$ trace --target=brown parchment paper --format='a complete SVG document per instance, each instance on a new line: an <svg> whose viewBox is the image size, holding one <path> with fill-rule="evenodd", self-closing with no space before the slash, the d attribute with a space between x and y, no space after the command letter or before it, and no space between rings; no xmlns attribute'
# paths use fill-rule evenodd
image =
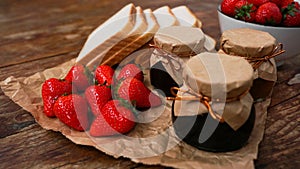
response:
<svg viewBox="0 0 300 169"><path fill-rule="evenodd" d="M44 115L42 111L42 101L40 92L43 81L51 77L63 77L70 67L74 64L74 59L62 65L37 73L29 77L20 77L22 78L9 77L0 83L1 88L5 94L24 109L32 114L36 120L44 129L56 131L60 132L69 139L76 144L92 146L101 151L116 158L123 156L129 158L134 162L152 165L157 164L177 168L201 169L208 168L212 169L217 168L243 169L254 168L253 160L257 158L258 146L263 137L266 115L267 117L267 108L270 103L270 99L255 104L256 114L256 120L254 128L248 144L241 149L233 152L221 153L214 153L201 151L178 140L174 134L173 130L170 130L154 141L140 149L136 148L136 145L131 142L130 138L138 139L141 143L144 139L148 140L169 128L172 124L171 120L170 105L168 101L165 106L150 110L151 113L144 113L142 114L146 119L155 116L154 120L148 123L142 123L137 125L127 136L95 138L89 137L88 132L79 132L71 129L55 118L49 118ZM175 146L168 148L173 142L179 142ZM147 154L156 153L156 156L147 156ZM158 109L162 110L158 117L155 112L160 112Z"/></svg>

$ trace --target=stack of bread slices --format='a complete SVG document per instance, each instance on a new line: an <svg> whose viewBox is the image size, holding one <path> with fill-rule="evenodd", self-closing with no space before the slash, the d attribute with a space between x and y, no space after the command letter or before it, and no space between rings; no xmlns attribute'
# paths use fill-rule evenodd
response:
<svg viewBox="0 0 300 169"><path fill-rule="evenodd" d="M161 28L172 26L182 26L197 27L201 30L202 22L185 6L181 6L173 8L166 6L161 7L153 11L150 9L144 9L131 3L121 9L101 25L94 30L89 36L80 53L76 61L92 69L92 68L101 64L106 64L111 66L117 64L130 54L138 49L151 40L156 32ZM209 51L214 50L215 42L211 37L207 36L206 39L205 48Z"/></svg>

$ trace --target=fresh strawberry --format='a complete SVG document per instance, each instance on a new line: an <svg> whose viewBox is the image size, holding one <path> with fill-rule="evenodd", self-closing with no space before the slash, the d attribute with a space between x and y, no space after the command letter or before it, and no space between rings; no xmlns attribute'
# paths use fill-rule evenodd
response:
<svg viewBox="0 0 300 169"><path fill-rule="evenodd" d="M293 0L282 0L281 3L281 7L283 7L287 6L293 2L295 1Z"/></svg>
<svg viewBox="0 0 300 169"><path fill-rule="evenodd" d="M270 0L270 2L274 3L279 7L281 7L281 4L282 0Z"/></svg>
<svg viewBox="0 0 300 169"><path fill-rule="evenodd" d="M284 5L282 9L283 17L283 23L281 23L285 26L300 26L300 6L298 2L293 2L290 4L285 6Z"/></svg>
<svg viewBox="0 0 300 169"><path fill-rule="evenodd" d="M269 1L275 3L279 8L280 6L280 8L289 4L295 1L293 0L271 0Z"/></svg>
<svg viewBox="0 0 300 169"><path fill-rule="evenodd" d="M160 97L159 97L152 92L139 80L135 78L129 77L131 78L126 78L126 79L122 81L117 90L118 96L123 99L131 101L137 108L146 108L158 106L162 104Z"/></svg>
<svg viewBox="0 0 300 169"><path fill-rule="evenodd" d="M65 94L69 94L72 93L72 84L68 81L58 79L54 78L50 78L43 83L42 88L42 96L44 107L44 113L49 117L55 117L55 115L53 111L53 107L56 100L61 96Z"/></svg>
<svg viewBox="0 0 300 169"><path fill-rule="evenodd" d="M96 118L91 125L90 130L91 137L92 136L106 136L122 134L126 133L133 129L135 125L134 119L135 119L134 115L131 110L121 105L119 101L117 100L111 100L105 104L101 110L101 114L96 117Z"/></svg>
<svg viewBox="0 0 300 169"><path fill-rule="evenodd" d="M88 69L83 66L83 65L78 64L73 66L72 66L68 73L67 74L65 78L66 80L70 81L74 84L78 91L85 91L85 90L91 83L91 74Z"/></svg>
<svg viewBox="0 0 300 169"><path fill-rule="evenodd" d="M248 22L254 22L255 20L256 11L257 7L252 4L248 3L248 1L246 0L239 0L235 5L235 18Z"/></svg>
<svg viewBox="0 0 300 169"><path fill-rule="evenodd" d="M239 0L223 0L221 3L221 11L225 14L229 16L234 17L235 15L235 3Z"/></svg>
<svg viewBox="0 0 300 169"><path fill-rule="evenodd" d="M73 94L65 96L63 96L59 97L57 101L56 101L54 105L53 110L57 118L65 124L79 131L82 131L88 128L89 124L88 123L88 109L87 104L84 98L79 95Z"/></svg>
<svg viewBox="0 0 300 169"><path fill-rule="evenodd" d="M258 7L256 14L256 22L265 25L278 25L280 24L282 19L282 15L280 10L278 6L275 3L269 2L266 3Z"/></svg>
<svg viewBox="0 0 300 169"><path fill-rule="evenodd" d="M258 7L268 2L270 2L270 0L246 0L249 2L247 3L253 4Z"/></svg>
<svg viewBox="0 0 300 169"><path fill-rule="evenodd" d="M89 87L88 87L85 92L85 96L88 102L91 109L91 110L95 116L98 116L100 113L101 108L110 100L112 99L111 91L109 87L105 86L102 86L94 85Z"/></svg>
<svg viewBox="0 0 300 169"><path fill-rule="evenodd" d="M138 65L134 64L128 64L124 66L121 70L118 76L117 75L117 80L125 79L129 77L133 77L141 81L145 80L144 79L144 76L142 71L141 69Z"/></svg>
<svg viewBox="0 0 300 169"><path fill-rule="evenodd" d="M99 85L100 84L104 84L108 86L111 85L113 78L114 72L114 68L113 70L110 66L106 65L101 65L97 67L95 71L95 77Z"/></svg>

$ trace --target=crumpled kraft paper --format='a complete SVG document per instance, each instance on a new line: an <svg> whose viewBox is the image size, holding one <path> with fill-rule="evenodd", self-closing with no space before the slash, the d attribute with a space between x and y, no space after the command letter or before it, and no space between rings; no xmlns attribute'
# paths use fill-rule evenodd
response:
<svg viewBox="0 0 300 169"><path fill-rule="evenodd" d="M140 114L145 121L139 124L129 133L125 136L104 137L96 138L90 137L88 132L80 132L73 130L65 125L56 118L48 118L43 113L41 94L41 86L44 80L53 77L59 78L64 76L69 69L74 63L74 59L61 65L35 74L29 77L20 77L22 78L9 77L0 83L1 88L5 94L24 109L32 114L36 120L44 129L56 131L60 132L69 139L76 144L92 146L101 151L116 158L123 156L129 158L134 162L152 165L156 164L177 168L193 168L201 169L208 168L212 169L217 168L243 169L254 168L254 164L253 160L257 158L258 150L258 146L263 137L265 122L267 114L267 108L270 103L270 99L255 104L256 114L256 122L248 144L241 149L236 151L223 153L212 153L199 150L180 141L175 135L172 126L170 107L170 103L166 101L166 106L161 106Z"/></svg>

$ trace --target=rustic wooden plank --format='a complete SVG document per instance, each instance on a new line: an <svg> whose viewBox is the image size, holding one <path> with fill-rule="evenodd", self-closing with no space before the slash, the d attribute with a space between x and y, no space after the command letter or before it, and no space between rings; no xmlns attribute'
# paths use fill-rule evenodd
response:
<svg viewBox="0 0 300 169"><path fill-rule="evenodd" d="M109 4L102 1L86 1L82 2L74 1L45 1L44 0L42 5L39 0L38 2L32 0L20 7L20 3L6 2L7 1L2 2L6 8L0 12L0 48L1 52L0 57L0 67L16 64L29 61L73 51L79 51L83 45L88 35L98 26L116 11L129 2L127 1L121 1L118 3ZM183 2L178 0L173 2L171 6L181 5ZM156 6L166 5L168 1L164 1L156 4ZM144 5L138 1L137 1L137 5ZM146 4L145 6L153 4L153 3ZM10 11L14 11L15 12L7 13ZM52 4L50 5L43 5L43 4Z"/></svg>
<svg viewBox="0 0 300 169"><path fill-rule="evenodd" d="M54 67L58 65L68 61L77 56L77 52L71 52L65 54L59 55L32 61L28 62L21 63L16 65L7 66L7 67L0 68L0 79L1 81L6 79L6 78L10 76L19 77L27 77L37 72L38 72L42 71L48 68Z"/></svg>
<svg viewBox="0 0 300 169"><path fill-rule="evenodd" d="M269 109L268 116L266 123L266 128L264 138L259 148L259 156L256 162L256 166L259 168L274 168L276 165L276 168L290 168L290 169L299 167L300 164L298 155L300 154L300 146L299 148L300 140L300 132L299 128L300 116L300 95L298 94L297 96L287 101L277 105Z"/></svg>
<svg viewBox="0 0 300 169"><path fill-rule="evenodd" d="M126 0L116 0L112 1L106 0L70 0L66 1L56 0L46 0L42 1L32 0L23 1L13 0L1 0L0 6L0 81L12 75L17 77L28 76L76 57L89 33L117 10L130 1ZM160 166L148 166L134 163L125 158L115 159L106 155L91 147L75 145L59 133L44 130L36 123L31 115L14 103L0 91L0 168L83 168L128 168L165 168ZM289 61L278 70L278 80L276 84L266 124L266 134L260 146L258 159L255 163L256 168L296 168L300 165L296 156L300 154L299 145L299 132L297 128L300 120L299 115L300 110L299 97L300 85L287 85L288 80L300 71L300 56ZM187 1L177 0L172 1L162 0L143 1L135 0L131 2L146 8L156 8L164 5L177 6L183 4L187 4L203 22L205 32L217 40L220 36L216 8L219 0L191 0Z"/></svg>
<svg viewBox="0 0 300 169"><path fill-rule="evenodd" d="M297 56L293 57L286 60L282 66L278 68L278 74L277 72L278 78L277 82L274 88L271 105L269 106L271 107L275 105L280 104L285 101L298 95L300 90L300 84L290 85L287 84L290 79L294 77L295 74L300 73L300 55Z"/></svg>

